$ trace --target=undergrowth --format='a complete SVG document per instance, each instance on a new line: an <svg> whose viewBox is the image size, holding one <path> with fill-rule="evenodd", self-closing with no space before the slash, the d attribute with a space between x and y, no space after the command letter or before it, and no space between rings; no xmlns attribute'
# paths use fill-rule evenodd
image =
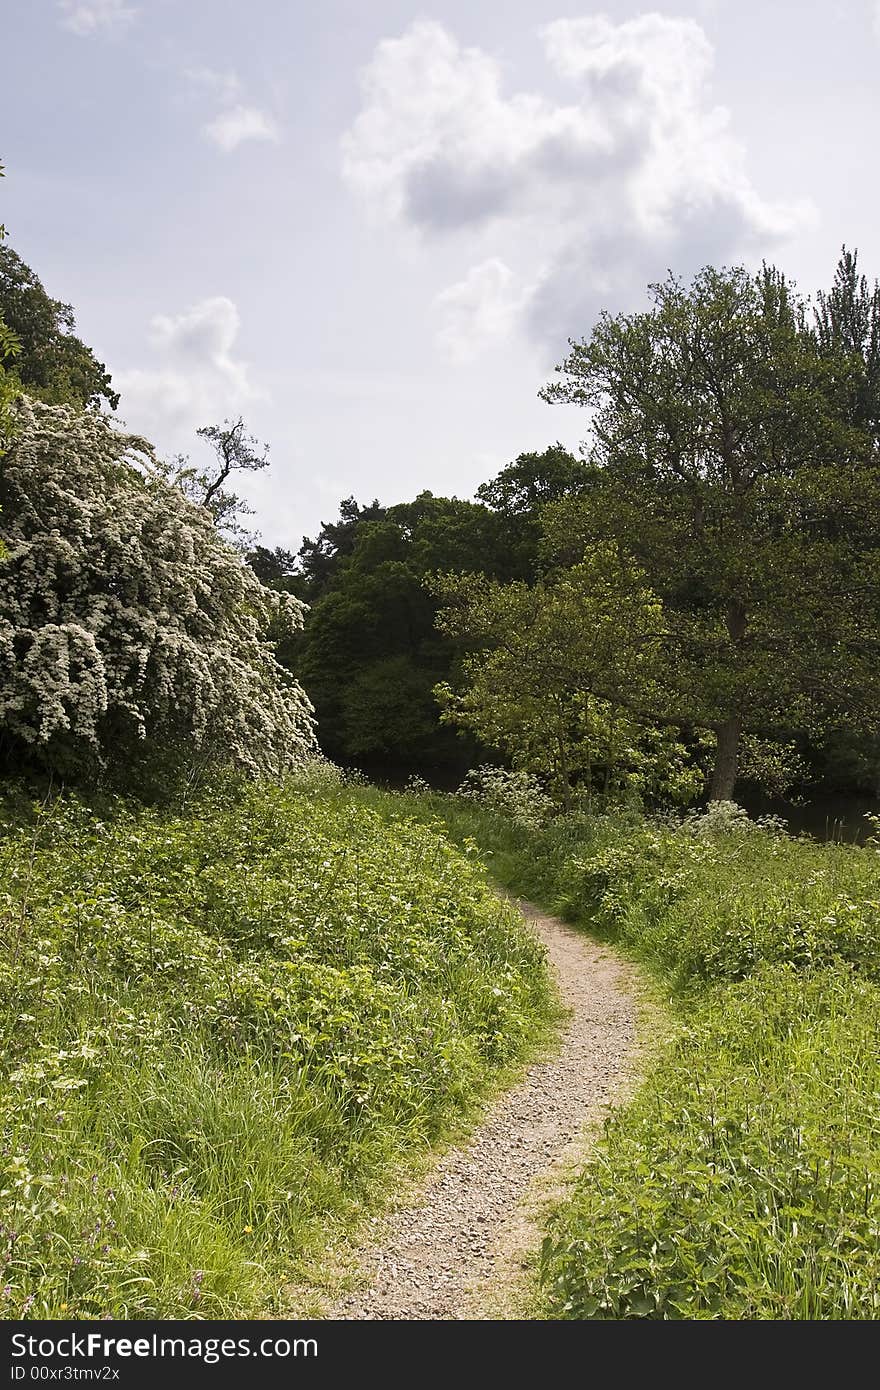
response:
<svg viewBox="0 0 880 1390"><path fill-rule="evenodd" d="M381 1194L397 1164L442 1138L534 1043L554 1010L543 953L514 912L491 894L479 869L437 831L406 817L390 802L372 807L328 772L282 787L239 787L205 794L182 813L120 801L92 805L68 795L38 804L8 795L0 835L0 1029L0 1306L5 1317L64 1318L242 1317L279 1309L277 1291L300 1262L354 1223Z"/></svg>

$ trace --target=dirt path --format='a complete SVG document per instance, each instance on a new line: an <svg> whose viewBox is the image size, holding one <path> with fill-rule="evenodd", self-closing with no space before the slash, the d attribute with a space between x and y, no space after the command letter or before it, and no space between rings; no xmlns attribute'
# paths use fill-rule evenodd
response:
<svg viewBox="0 0 880 1390"><path fill-rule="evenodd" d="M418 1190L380 1226L375 1243L359 1252L363 1285L337 1299L328 1316L343 1319L458 1319L517 1316L517 1288L523 1279L523 1255L541 1241L537 1203L559 1191L573 1163L583 1156L591 1132L623 1084L635 1044L635 1012L631 970L610 951L526 903L519 906L545 944L566 1006L571 1012L558 1053L533 1065L519 1085L501 1097L465 1146L449 1151Z"/></svg>

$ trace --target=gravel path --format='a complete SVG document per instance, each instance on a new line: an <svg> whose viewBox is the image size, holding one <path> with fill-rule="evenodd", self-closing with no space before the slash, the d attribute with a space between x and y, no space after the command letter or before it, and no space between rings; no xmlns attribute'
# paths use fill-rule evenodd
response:
<svg viewBox="0 0 880 1390"><path fill-rule="evenodd" d="M501 1097L466 1145L446 1153L420 1188L380 1226L375 1243L359 1251L358 1265L365 1283L337 1300L328 1315L340 1319L461 1319L504 1316L511 1285L522 1277L522 1254L540 1242L540 1227L534 1208L538 1196L559 1188L572 1163L585 1152L585 1128L600 1122L625 1079L625 1065L635 1048L635 1011L631 970L609 950L526 903L519 908L546 945L563 1000L571 1015L558 1053L533 1065L519 1085Z"/></svg>

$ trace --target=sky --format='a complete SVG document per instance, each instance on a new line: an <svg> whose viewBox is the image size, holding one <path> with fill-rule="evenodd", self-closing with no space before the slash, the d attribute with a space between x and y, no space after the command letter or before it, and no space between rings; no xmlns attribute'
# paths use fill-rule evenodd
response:
<svg viewBox="0 0 880 1390"><path fill-rule="evenodd" d="M196 428L240 415L270 448L271 468L245 481L263 543L295 549L350 496L394 504L424 491L466 497L520 453L559 441L576 450L588 429L583 410L538 399L572 339L588 336L598 314L643 308L649 282L714 264L777 262L808 294L829 284L842 242L857 249L868 276L880 275L880 188L875 177L880 95L880 0L686 0L667 9L611 0L600 8L554 0L438 0L424 8L394 0L20 0L2 18L4 80L0 92L0 215L12 244L54 296L74 305L79 333L111 371L125 425L153 440L159 453L209 461Z"/></svg>

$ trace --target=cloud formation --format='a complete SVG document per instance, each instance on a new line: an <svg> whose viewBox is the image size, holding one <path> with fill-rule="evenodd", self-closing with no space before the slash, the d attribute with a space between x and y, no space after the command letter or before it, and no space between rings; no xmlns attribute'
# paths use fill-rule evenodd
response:
<svg viewBox="0 0 880 1390"><path fill-rule="evenodd" d="M279 134L276 124L268 113L259 108L239 104L222 112L215 118L203 126L203 134L227 154L249 140L278 142Z"/></svg>
<svg viewBox="0 0 880 1390"><path fill-rule="evenodd" d="M436 21L415 22L402 36L380 42L362 76L363 104L342 142L342 175L375 215L414 229L424 238L451 237L481 253L480 262L439 298L442 343L467 338L466 315L484 342L491 323L502 333L519 317L536 340L559 350L569 336L587 333L601 307L626 307L670 266L686 274L709 261L765 253L800 226L810 209L764 200L748 177L744 149L731 132L729 113L709 99L713 50L701 26L692 20L646 14L618 25L603 16L556 20L538 35L557 91L561 81L571 93L568 101L534 92L505 93L499 62L481 49L464 47Z"/></svg>
<svg viewBox="0 0 880 1390"><path fill-rule="evenodd" d="M59 5L63 15L61 22L63 27L80 36L85 37L101 32L119 32L129 27L138 12L136 7L125 4L123 0L59 0Z"/></svg>
<svg viewBox="0 0 880 1390"><path fill-rule="evenodd" d="M493 257L471 268L462 280L444 290L436 297L435 305L441 320L437 335L439 347L450 360L462 364L473 361L487 345L512 330L520 307L520 299L515 293L513 272L502 260Z"/></svg>
<svg viewBox="0 0 880 1390"><path fill-rule="evenodd" d="M142 432L155 440L160 448L185 452L197 427L236 414L253 401L265 399L265 393L252 384L247 365L234 355L241 319L235 303L224 295L203 299L177 315L156 315L150 323L150 340L156 362L153 366L114 373L114 384L121 396L119 414L129 427Z"/></svg>

